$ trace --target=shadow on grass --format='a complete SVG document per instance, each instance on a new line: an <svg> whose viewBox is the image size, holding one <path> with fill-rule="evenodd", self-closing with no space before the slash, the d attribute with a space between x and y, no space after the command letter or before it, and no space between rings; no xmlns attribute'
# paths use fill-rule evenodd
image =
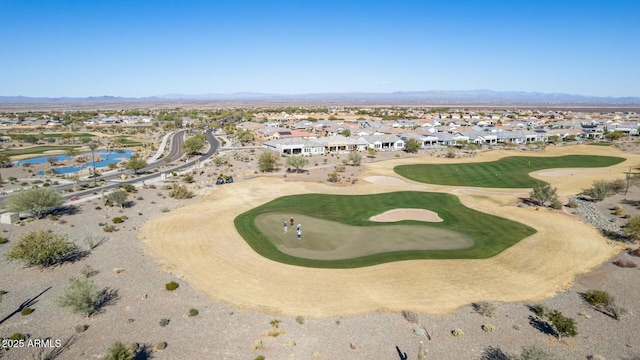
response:
<svg viewBox="0 0 640 360"><path fill-rule="evenodd" d="M48 287L40 293L34 297L26 300L14 311L1 320L0 319L0 324L2 324L9 319L18 313L20 313L24 308L29 307L35 305L38 301L37 299L50 289L52 287Z"/></svg>

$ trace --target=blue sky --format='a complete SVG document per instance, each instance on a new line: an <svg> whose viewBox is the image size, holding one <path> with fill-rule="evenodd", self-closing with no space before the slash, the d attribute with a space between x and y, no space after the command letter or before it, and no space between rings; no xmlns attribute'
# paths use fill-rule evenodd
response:
<svg viewBox="0 0 640 360"><path fill-rule="evenodd" d="M0 0L0 96L149 96L175 93L190 94L250 92L285 93L350 92L354 91L373 92L488 89L502 91L560 92L600 96L640 96L640 1L591 0L487 1L348 1L128 1Z"/></svg>

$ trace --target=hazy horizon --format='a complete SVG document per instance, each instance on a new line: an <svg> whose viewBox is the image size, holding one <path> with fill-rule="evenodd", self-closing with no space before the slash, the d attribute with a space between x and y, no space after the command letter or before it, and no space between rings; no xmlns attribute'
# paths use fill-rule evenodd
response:
<svg viewBox="0 0 640 360"><path fill-rule="evenodd" d="M0 20L3 24L0 95L35 97L148 97L175 94L193 95L249 93L284 94L361 93L384 93L422 91L471 91L478 89L603 97L640 97L640 68L636 65L640 49L633 45L640 36L640 27L636 18L640 10L640 1L540 1L523 3L500 0L489 3L461 1L443 3L406 1L298 2L289 1L212 3L203 1L177 3L168 1L102 2L65 1L48 3L26 0L0 2Z"/></svg>

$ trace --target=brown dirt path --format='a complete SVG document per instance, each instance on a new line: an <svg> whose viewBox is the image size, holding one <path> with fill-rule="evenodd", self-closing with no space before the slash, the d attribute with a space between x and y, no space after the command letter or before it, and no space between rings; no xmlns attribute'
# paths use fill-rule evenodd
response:
<svg viewBox="0 0 640 360"><path fill-rule="evenodd" d="M480 300L501 301L538 301L570 287L576 275L584 273L615 255L618 249L608 244L595 229L565 214L544 209L520 208L513 206L516 196L521 196L522 190L498 190L481 196L457 194L466 206L524 223L537 229L537 233L491 259L479 260L416 260L377 265L365 268L341 270L304 268L273 262L255 253L239 235L232 223L238 214L283 195L306 193L361 194L405 190L398 181L391 186L361 182L353 187L334 187L316 183L291 182L270 178L258 178L252 180L223 186L201 202L181 208L146 222L139 235L148 251L168 270L181 274L195 286L214 299L231 303L239 307L296 316L323 317L383 310L399 311L409 309L427 313L446 313L471 302ZM640 163L640 156L621 153L615 149L587 146L550 148L544 153L536 154L499 151L483 153L472 159L404 159L368 164L363 176L386 176L398 178L392 169L396 164L421 162L428 163L492 161L503 156L557 156L567 154L593 154L624 156L632 160L609 168L610 173L584 174L543 178L558 187L561 196L591 185L592 180L617 178L632 165ZM461 188L415 183L407 179L407 190L416 190L418 184L425 191L439 191L451 193Z"/></svg>

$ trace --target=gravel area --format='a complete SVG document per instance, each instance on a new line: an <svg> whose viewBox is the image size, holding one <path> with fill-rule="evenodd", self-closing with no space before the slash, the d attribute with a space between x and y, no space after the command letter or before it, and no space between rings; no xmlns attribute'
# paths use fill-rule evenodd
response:
<svg viewBox="0 0 640 360"><path fill-rule="evenodd" d="M420 340L428 351L427 359L479 359L487 347L498 347L508 353L517 353L523 345L537 344L561 359L582 359L598 354L607 359L629 359L640 354L640 346L637 341L640 330L640 277L637 269L616 267L609 262L578 278L570 289L540 303L546 307L558 310L577 321L577 337L558 339L552 334L545 333L532 325L533 314L526 303L494 303L496 309L494 317L482 317L468 305L446 315L417 314L418 324L407 322L400 313L381 310L357 316L337 316L325 318L300 318L244 309L212 300L194 288L178 273L149 257L137 237L137 229L147 220L201 199L177 200L169 198L166 190L146 188L134 195L136 205L125 209L103 207L98 200L78 204L78 213L61 216L59 220L39 219L21 226L0 224L1 235L10 241L0 245L0 257L4 257L21 233L35 229L51 229L58 233L66 234L82 248L88 249L82 238L88 233L106 237L106 241L80 260L48 269L26 268L15 262L0 261L0 290L7 291L0 303L0 338L19 332L28 335L30 339L70 340L70 346L62 349L58 359L97 359L103 357L113 342L137 343L147 348L147 354L154 359L255 359L259 354L269 359L399 359L396 347L416 360ZM72 277L79 277L87 265L99 272L92 277L98 288L108 288L117 293L117 298L96 314L87 318L54 304ZM619 322L588 306L579 295L590 289L607 290L627 311ZM619 230L618 226L588 203L579 200L578 214L594 225ZM0 355L3 359L27 359L43 351L46 355L55 348L13 348ZM123 214L128 217L116 232L106 233L98 225ZM28 300L35 312L26 316L13 312ZM173 292L165 291L165 283L175 280L181 286ZM640 259L621 252L617 257L640 265ZM81 323L89 326L85 332L77 333L74 328ZM461 329L465 336L455 337L450 334L455 329ZM155 344L167 342L166 350L155 350ZM484 324L491 324L495 330L489 333L482 330ZM198 309L198 316L187 316L190 308ZM163 327L158 324L162 318L170 319L169 324ZM420 326L431 336L418 335ZM314 307L314 298L309 298L308 307ZM204 187L202 193L216 190ZM269 286L264 284L247 284L247 286Z"/></svg>

